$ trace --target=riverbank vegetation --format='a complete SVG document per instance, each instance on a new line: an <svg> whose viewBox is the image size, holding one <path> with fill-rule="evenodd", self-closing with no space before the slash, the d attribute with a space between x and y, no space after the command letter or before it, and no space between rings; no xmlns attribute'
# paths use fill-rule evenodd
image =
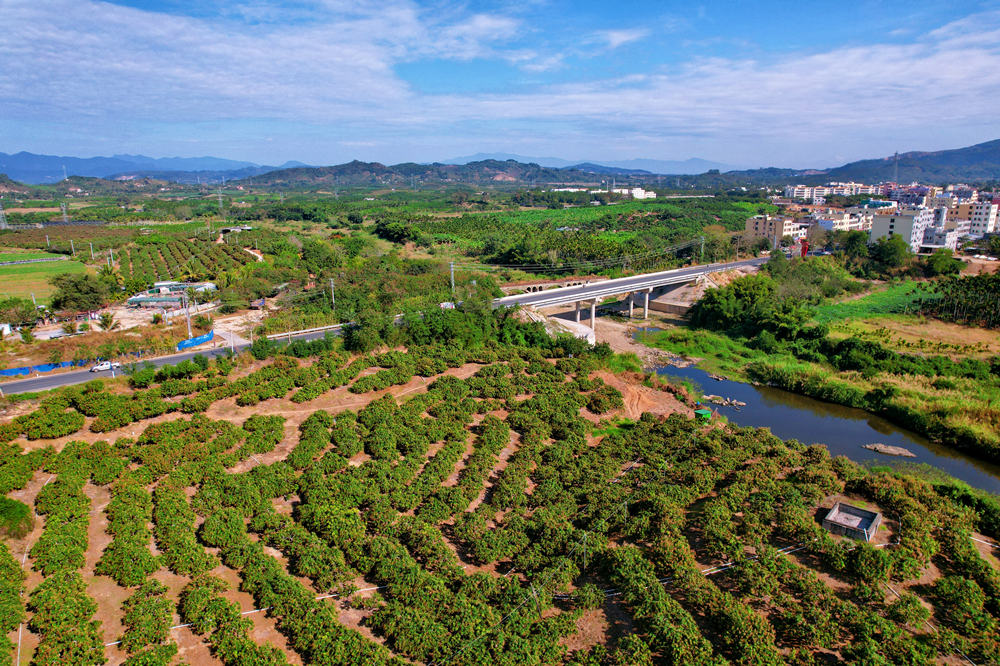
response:
<svg viewBox="0 0 1000 666"><path fill-rule="evenodd" d="M982 299L995 298L976 280L965 277L947 278L935 283L896 283L866 296L831 304L828 299L865 288L844 272L832 257L787 261L776 255L758 275L741 278L723 288L710 290L692 310L691 325L700 331L677 329L646 336L645 342L677 354L703 358L708 369L832 402L875 412L945 444L988 459L1000 454L1000 357L989 343L966 338L961 343L892 335L886 325L861 325L857 322L879 322L881 317L918 317L945 309L969 314L965 322L985 315L974 314ZM948 293L949 306L939 304Z"/></svg>
<svg viewBox="0 0 1000 666"><path fill-rule="evenodd" d="M958 654L983 663L1000 660L1000 575L974 544L1000 538L1000 503L957 482L928 482L887 470L866 470L817 446L779 440L767 431L697 423L685 409L666 418L632 412L607 373L611 351L572 338L550 339L539 326L471 306L368 332L361 324L342 340L257 345L253 357L198 362L133 376L131 384L98 382L59 390L40 405L22 405L29 418L2 425L13 444L0 452L0 479L44 521L39 542L0 550L3 624L9 632L23 619L39 639L36 662L169 664L175 655L212 655L223 663L430 664L562 663L584 665L676 663L932 663ZM840 498L881 510L886 518L871 545L831 536L818 520ZM43 574L21 597L23 576L13 555L30 546L26 566ZM23 439L26 422L53 427L41 441ZM174 612L191 630L170 627Z"/></svg>

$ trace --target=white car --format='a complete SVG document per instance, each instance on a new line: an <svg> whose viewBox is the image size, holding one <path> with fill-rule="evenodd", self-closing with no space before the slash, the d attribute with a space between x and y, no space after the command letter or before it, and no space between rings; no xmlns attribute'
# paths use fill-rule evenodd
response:
<svg viewBox="0 0 1000 666"><path fill-rule="evenodd" d="M90 372L95 372L108 371L114 368L117 369L121 367L121 364L117 362L110 362L106 361L97 364L90 369Z"/></svg>

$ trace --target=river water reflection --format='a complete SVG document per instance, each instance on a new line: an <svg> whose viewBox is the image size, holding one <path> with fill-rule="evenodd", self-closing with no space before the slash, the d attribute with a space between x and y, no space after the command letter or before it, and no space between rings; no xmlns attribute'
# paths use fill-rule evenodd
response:
<svg viewBox="0 0 1000 666"><path fill-rule="evenodd" d="M786 439L796 439L806 444L821 443L828 447L832 455L843 455L855 461L888 464L901 460L927 464L940 469L974 487L1000 494L1000 466L973 458L934 443L915 433L899 427L880 417L861 410L824 402L775 388L724 380L715 380L704 371L695 367L680 368L665 366L656 369L659 375L676 380L686 380L697 385L705 393L745 402L747 406L741 408L710 405L719 413L726 416L729 421L742 426L767 427L777 436ZM916 454L916 458L901 458L880 454L861 447L872 442L905 447Z"/></svg>

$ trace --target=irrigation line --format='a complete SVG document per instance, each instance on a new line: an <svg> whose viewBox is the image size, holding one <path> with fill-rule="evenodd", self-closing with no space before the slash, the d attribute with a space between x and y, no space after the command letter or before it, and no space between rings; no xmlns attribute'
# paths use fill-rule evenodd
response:
<svg viewBox="0 0 1000 666"><path fill-rule="evenodd" d="M20 622L18 628L17 653L17 664L21 664L21 648L23 627L24 623ZM24 552L23 554L21 567L23 571L26 561L26 559L30 548L26 543ZM44 487L55 478L56 474L52 474L42 487Z"/></svg>
<svg viewBox="0 0 1000 666"><path fill-rule="evenodd" d="M21 648L23 625L23 620L18 627L17 654L17 659L15 663L19 665L21 662ZM30 549L26 543L22 559L21 567L23 571L25 565L27 556Z"/></svg>
<svg viewBox="0 0 1000 666"><path fill-rule="evenodd" d="M718 573L734 568L747 561L758 559L760 557L755 555L739 561L732 561L702 570L699 572L706 577ZM788 555L807 548L809 544L794 544L777 550L777 552L783 555ZM614 588L610 588L603 591L606 597L620 596L622 592ZM657 580L658 583L663 584L670 583L673 579L669 577L665 577ZM567 599L570 595L558 595L558 598Z"/></svg>
<svg viewBox="0 0 1000 666"><path fill-rule="evenodd" d="M591 268L603 269L641 262L665 256L679 250L691 247L696 243L689 243L676 246L671 246L652 252L635 255L628 255L619 259L607 259L588 261L577 261L560 264L486 264L470 262L462 263L455 262L455 268L467 270L497 271L520 270L527 272L558 272Z"/></svg>
<svg viewBox="0 0 1000 666"><path fill-rule="evenodd" d="M955 650L957 654L958 654L973 666L978 666L975 662L953 644L948 645ZM924 621L924 625L932 632L937 633L938 629L929 619ZM897 599L901 599L901 595L887 583L883 583L887 589L895 595Z"/></svg>

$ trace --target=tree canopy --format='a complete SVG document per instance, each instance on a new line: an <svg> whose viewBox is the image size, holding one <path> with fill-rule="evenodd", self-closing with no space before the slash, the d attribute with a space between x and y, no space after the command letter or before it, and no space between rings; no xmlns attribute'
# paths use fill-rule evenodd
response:
<svg viewBox="0 0 1000 666"><path fill-rule="evenodd" d="M56 291L52 298L53 309L61 310L94 310L98 309L106 304L110 295L110 291L106 282L91 274L62 274L51 278L51 284L56 287Z"/></svg>

